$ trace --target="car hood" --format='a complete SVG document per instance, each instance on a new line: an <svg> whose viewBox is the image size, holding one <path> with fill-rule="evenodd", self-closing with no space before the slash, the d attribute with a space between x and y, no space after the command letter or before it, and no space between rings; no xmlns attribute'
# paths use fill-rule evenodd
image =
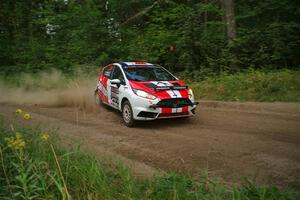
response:
<svg viewBox="0 0 300 200"><path fill-rule="evenodd" d="M155 96L161 100L165 99L174 98L188 98L188 89L185 83L179 80L174 80L176 81L142 81L129 81L131 86L133 89L137 89L145 91Z"/></svg>

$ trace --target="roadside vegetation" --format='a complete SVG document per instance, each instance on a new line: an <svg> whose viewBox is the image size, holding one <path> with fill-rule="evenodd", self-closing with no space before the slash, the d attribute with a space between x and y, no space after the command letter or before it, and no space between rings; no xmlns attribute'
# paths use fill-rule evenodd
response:
<svg viewBox="0 0 300 200"><path fill-rule="evenodd" d="M69 148L67 149L63 147L61 139L53 133L46 133L40 128L27 125L29 120L33 120L29 114L18 108L15 113L16 117L13 121L18 121L23 126L17 126L17 123L10 123L6 120L1 120L0 131L0 199L110 199L195 199L208 200L213 199L220 200L224 199L241 200L249 199L254 200L297 200L297 194L291 190L285 189L280 189L274 186L258 186L254 182L244 179L243 184L237 185L229 186L220 181L215 181L207 176L203 176L196 180L191 177L172 173L156 176L151 179L138 179L132 174L130 170L121 163L116 164L106 160L100 160L83 152L79 147Z"/></svg>
<svg viewBox="0 0 300 200"><path fill-rule="evenodd" d="M300 102L300 70L292 70L284 69L273 71L251 70L235 73L224 72L218 75L214 74L187 71L180 73L175 73L175 75L187 83L188 86L192 88L197 99L204 100L236 101L241 102L247 101L270 102L278 101L281 102ZM91 95L96 84L96 77L100 70L100 69L95 66L78 66L76 71L67 74L57 70L48 70L33 74L24 73L17 76L7 76L9 77L0 76L0 88L6 88L6 90L18 88L18 89L22 88L25 92L27 91L42 90L49 91L57 89L81 89L90 90Z"/></svg>
<svg viewBox="0 0 300 200"><path fill-rule="evenodd" d="M183 76L189 86L193 88L196 99L216 100L227 101L248 101L271 102L277 101L286 102L300 102L300 71L285 70L269 71L263 71L253 70L246 72L241 72L233 74L224 73L218 76L203 77L199 76L189 76L189 72Z"/></svg>

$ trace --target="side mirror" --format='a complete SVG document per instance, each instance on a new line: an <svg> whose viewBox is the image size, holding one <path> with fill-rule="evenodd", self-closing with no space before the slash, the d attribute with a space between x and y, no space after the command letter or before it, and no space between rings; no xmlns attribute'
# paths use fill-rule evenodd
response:
<svg viewBox="0 0 300 200"><path fill-rule="evenodd" d="M119 85L121 84L121 81L118 79L113 79L109 82L112 84Z"/></svg>

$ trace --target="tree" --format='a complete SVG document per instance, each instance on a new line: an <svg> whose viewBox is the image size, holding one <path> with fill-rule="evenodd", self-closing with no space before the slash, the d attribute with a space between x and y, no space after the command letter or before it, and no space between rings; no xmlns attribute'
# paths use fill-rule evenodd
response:
<svg viewBox="0 0 300 200"><path fill-rule="evenodd" d="M235 71L249 67L274 69L287 68L299 68L300 64L299 56L300 40L299 1L291 0L263 0L257 1L239 0L128 0L120 3L120 0L26 0L0 1L0 73L8 74L23 71L34 72L55 67L66 72L73 71L75 65L98 64L104 65L110 62L129 60L144 60L162 65L172 70L183 71L195 71L191 74L197 75L196 71L208 73L218 73L224 70Z"/></svg>
<svg viewBox="0 0 300 200"><path fill-rule="evenodd" d="M236 22L235 17L234 4L234 0L223 0L223 6L225 11L225 15L227 31L228 40L231 41L233 41L236 37Z"/></svg>

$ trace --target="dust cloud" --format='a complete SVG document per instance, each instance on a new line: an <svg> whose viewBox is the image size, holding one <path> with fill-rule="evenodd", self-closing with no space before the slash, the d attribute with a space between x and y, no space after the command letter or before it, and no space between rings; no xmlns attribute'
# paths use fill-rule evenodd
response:
<svg viewBox="0 0 300 200"><path fill-rule="evenodd" d="M0 82L0 103L7 103L26 104L42 106L55 107L76 107L82 109L88 110L92 110L95 108L94 97L94 90L96 86L96 81L97 75L92 76L81 73L76 73L77 75L69 77L61 73L60 71L53 70L49 72L42 72L34 75L30 74L21 74L16 82L12 84L8 84L4 82Z"/></svg>

